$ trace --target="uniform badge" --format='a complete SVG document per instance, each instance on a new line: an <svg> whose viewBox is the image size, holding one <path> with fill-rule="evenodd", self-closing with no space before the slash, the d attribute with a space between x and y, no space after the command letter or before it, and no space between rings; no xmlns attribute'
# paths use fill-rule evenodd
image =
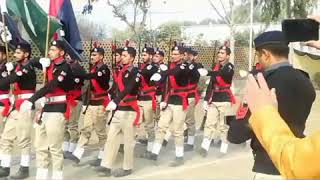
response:
<svg viewBox="0 0 320 180"><path fill-rule="evenodd" d="M184 65L180 65L180 69L185 69L185 66Z"/></svg>
<svg viewBox="0 0 320 180"><path fill-rule="evenodd" d="M7 77L8 73L6 72L2 72L1 76L2 74L2 77Z"/></svg>
<svg viewBox="0 0 320 180"><path fill-rule="evenodd" d="M137 81L135 82L137 82L141 81L140 80L139 76L138 78L137 76L135 80Z"/></svg>
<svg viewBox="0 0 320 180"><path fill-rule="evenodd" d="M103 72L101 73L106 74L106 71L104 70L101 71Z"/></svg>
<svg viewBox="0 0 320 180"><path fill-rule="evenodd" d="M63 71L60 73L62 76L66 76L67 74L67 73Z"/></svg>
<svg viewBox="0 0 320 180"><path fill-rule="evenodd" d="M27 69L23 69L22 72L26 74L28 73L28 70Z"/></svg>
<svg viewBox="0 0 320 180"><path fill-rule="evenodd" d="M125 75L125 78L128 78L129 74L127 72Z"/></svg>
<svg viewBox="0 0 320 180"><path fill-rule="evenodd" d="M22 76L23 74L23 72L22 71L18 71L17 73L16 71L17 76Z"/></svg>
<svg viewBox="0 0 320 180"><path fill-rule="evenodd" d="M75 83L79 83L80 81L80 79L78 78L76 78L74 79Z"/></svg>
<svg viewBox="0 0 320 180"><path fill-rule="evenodd" d="M147 70L151 70L152 69L152 65L148 65L147 68Z"/></svg>
<svg viewBox="0 0 320 180"><path fill-rule="evenodd" d="M139 73L137 73L137 77L141 77L141 74Z"/></svg>
<svg viewBox="0 0 320 180"><path fill-rule="evenodd" d="M102 76L102 72L100 71L96 74L100 77Z"/></svg>
<svg viewBox="0 0 320 180"><path fill-rule="evenodd" d="M58 81L61 82L64 80L64 76L60 75L59 77L58 75Z"/></svg>
<svg viewBox="0 0 320 180"><path fill-rule="evenodd" d="M189 69L192 70L194 69L194 65L192 63L190 66L189 64Z"/></svg>

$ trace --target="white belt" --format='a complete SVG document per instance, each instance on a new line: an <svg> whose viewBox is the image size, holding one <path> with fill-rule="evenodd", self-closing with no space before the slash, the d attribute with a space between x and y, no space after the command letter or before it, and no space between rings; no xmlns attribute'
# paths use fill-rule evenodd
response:
<svg viewBox="0 0 320 180"><path fill-rule="evenodd" d="M9 94L4 94L0 95L0 100L6 99L9 98Z"/></svg>
<svg viewBox="0 0 320 180"><path fill-rule="evenodd" d="M34 94L35 93L28 93L24 94L20 94L16 97L19 99L27 99L31 98Z"/></svg>
<svg viewBox="0 0 320 180"><path fill-rule="evenodd" d="M46 102L57 102L66 101L66 95L62 95L60 96L55 96L46 98Z"/></svg>

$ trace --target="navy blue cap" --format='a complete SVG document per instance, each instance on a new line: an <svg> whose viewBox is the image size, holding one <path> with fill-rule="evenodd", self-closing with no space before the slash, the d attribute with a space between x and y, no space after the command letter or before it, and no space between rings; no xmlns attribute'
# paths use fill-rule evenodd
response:
<svg viewBox="0 0 320 180"><path fill-rule="evenodd" d="M143 52L145 52L151 55L154 55L155 54L154 49L154 48L149 47L145 47L144 49L143 47Z"/></svg>
<svg viewBox="0 0 320 180"><path fill-rule="evenodd" d="M185 52L185 48L182 46L176 46L172 48L172 51L176 50L180 52L178 53L182 53L181 54Z"/></svg>
<svg viewBox="0 0 320 180"><path fill-rule="evenodd" d="M125 47L124 46L123 51L127 51L129 55L130 54L132 57L135 57L137 52L136 53L136 49L132 47Z"/></svg>
<svg viewBox="0 0 320 180"><path fill-rule="evenodd" d="M92 52L96 52L100 54L104 55L105 52L103 48L99 47L95 47L97 48L94 48L90 51Z"/></svg>
<svg viewBox="0 0 320 180"><path fill-rule="evenodd" d="M288 42L286 41L285 34L281 31L269 31L261 34L257 37L254 40L255 48L258 49L262 47L271 45L284 46L288 46Z"/></svg>

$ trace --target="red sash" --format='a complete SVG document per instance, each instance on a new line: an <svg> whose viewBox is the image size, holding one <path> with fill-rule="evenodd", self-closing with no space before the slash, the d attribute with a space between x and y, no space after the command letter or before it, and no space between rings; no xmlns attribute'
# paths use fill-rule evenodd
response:
<svg viewBox="0 0 320 180"><path fill-rule="evenodd" d="M216 76L216 79L217 83L215 84L213 84L213 92L226 92L230 98L232 104L235 104L236 102L235 96L233 94L230 88L231 86L231 84L226 83L222 77L220 76ZM219 71L220 69L220 64L216 64L213 70L214 71Z"/></svg>
<svg viewBox="0 0 320 180"><path fill-rule="evenodd" d="M109 104L110 100L109 96L108 95L108 90L103 89L100 85L96 79L91 79L90 82L91 80L91 84L93 87L93 93L90 99L93 100L99 100L104 99L103 106L105 107ZM97 68L96 66L92 68L91 73L95 73L97 72ZM101 97L96 97L99 96Z"/></svg>
<svg viewBox="0 0 320 180"><path fill-rule="evenodd" d="M9 115L10 107L11 105L10 100L9 98L5 98L5 99L0 100L0 103L2 103L4 108L2 112L1 111L1 115L4 117L7 117ZM7 94L9 94L9 91L0 91L0 95Z"/></svg>
<svg viewBox="0 0 320 180"><path fill-rule="evenodd" d="M171 88L168 95L166 99L167 99L171 96L176 95L181 97L182 99L183 110L186 110L188 107L188 100L187 98L188 94L187 87L182 87L178 85L174 76L173 75L169 75L169 80ZM172 63L170 66L170 70L171 69L175 68L176 64Z"/></svg>
<svg viewBox="0 0 320 180"><path fill-rule="evenodd" d="M238 110L237 109L236 118L238 120L243 120L248 112L249 108L248 106L244 106L244 103L241 103L241 104Z"/></svg>
<svg viewBox="0 0 320 180"><path fill-rule="evenodd" d="M144 77L142 75L141 80L141 82L142 86L140 90L140 96L147 96L151 97L152 101L152 107L153 111L156 111L157 104L156 99L156 87L154 86L149 86L149 85ZM144 63L141 67L141 69L144 69L146 65Z"/></svg>
<svg viewBox="0 0 320 180"><path fill-rule="evenodd" d="M119 106L131 106L134 111L136 111L136 117L133 124L137 126L141 123L139 122L140 116L140 107L138 105L137 99L137 95L126 95L122 101L120 102ZM123 82L123 78L124 72L126 72L128 68L128 66L124 66L122 70L119 73L117 79L119 89L122 93L123 90L124 92L125 86ZM136 99L128 102L124 101L127 99Z"/></svg>

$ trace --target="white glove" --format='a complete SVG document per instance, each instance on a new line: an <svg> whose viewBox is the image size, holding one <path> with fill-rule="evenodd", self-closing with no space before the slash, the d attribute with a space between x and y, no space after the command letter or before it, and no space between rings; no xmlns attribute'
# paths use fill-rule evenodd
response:
<svg viewBox="0 0 320 180"><path fill-rule="evenodd" d="M160 66L160 70L163 71L167 71L168 69L168 67L166 65L162 64Z"/></svg>
<svg viewBox="0 0 320 180"><path fill-rule="evenodd" d="M6 25L5 29L6 27L6 35L5 32L3 29L1 33L1 38L3 42L8 42L12 40L12 36L7 27Z"/></svg>
<svg viewBox="0 0 320 180"><path fill-rule="evenodd" d="M116 110L117 106L115 102L114 104L114 101L110 101L106 108L104 109L107 111L112 111Z"/></svg>
<svg viewBox="0 0 320 180"><path fill-rule="evenodd" d="M239 70L240 77L243 78L247 77L249 73L247 71L243 70Z"/></svg>
<svg viewBox="0 0 320 180"><path fill-rule="evenodd" d="M20 109L20 111L23 112L30 111L32 109L33 103L27 100L26 100L21 104Z"/></svg>
<svg viewBox="0 0 320 180"><path fill-rule="evenodd" d="M82 113L84 113L87 108L87 106L83 105L82 108Z"/></svg>
<svg viewBox="0 0 320 180"><path fill-rule="evenodd" d="M167 107L167 103L165 102L160 102L160 110L162 110L166 108Z"/></svg>
<svg viewBox="0 0 320 180"><path fill-rule="evenodd" d="M208 74L208 70L204 68L199 68L198 71L201 77L202 76L207 76Z"/></svg>
<svg viewBox="0 0 320 180"><path fill-rule="evenodd" d="M156 73L151 76L150 81L155 81L156 82L161 80L161 75L158 73Z"/></svg>
<svg viewBox="0 0 320 180"><path fill-rule="evenodd" d="M210 79L209 79L207 80L206 80L205 84L208 85L209 85L210 81Z"/></svg>
<svg viewBox="0 0 320 180"><path fill-rule="evenodd" d="M203 108L206 112L208 109L208 101L204 101L203 104Z"/></svg>
<svg viewBox="0 0 320 180"><path fill-rule="evenodd" d="M42 66L43 70L44 69L50 66L51 62L49 58L40 58L40 60L39 61Z"/></svg>
<svg viewBox="0 0 320 180"><path fill-rule="evenodd" d="M14 66L12 62L7 62L5 65L8 72L12 72L10 71L14 70Z"/></svg>

